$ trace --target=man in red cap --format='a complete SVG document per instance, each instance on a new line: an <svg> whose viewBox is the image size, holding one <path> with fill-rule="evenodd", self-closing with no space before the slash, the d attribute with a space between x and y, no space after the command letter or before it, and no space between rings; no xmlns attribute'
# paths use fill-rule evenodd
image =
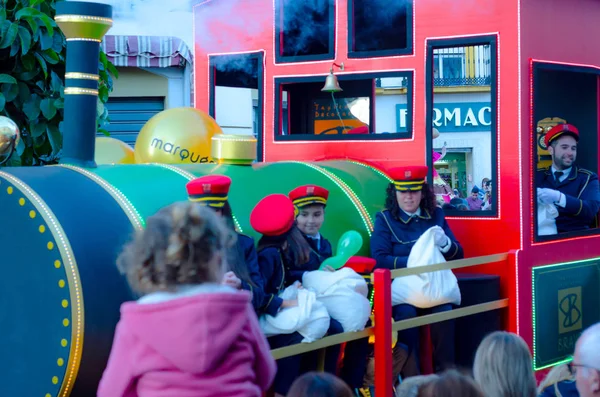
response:
<svg viewBox="0 0 600 397"><path fill-rule="evenodd" d="M547 169L536 172L537 203L555 204L560 214L556 219L557 233L588 229L592 224L600 208L600 195L597 175L590 171L580 168L574 164L576 159L579 136L578 128L570 124L557 124L545 135L545 144L552 159L552 165Z"/></svg>

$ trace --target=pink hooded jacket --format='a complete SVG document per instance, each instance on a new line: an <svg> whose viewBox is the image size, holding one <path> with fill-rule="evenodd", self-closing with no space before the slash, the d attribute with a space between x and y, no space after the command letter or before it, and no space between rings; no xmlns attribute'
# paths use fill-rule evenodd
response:
<svg viewBox="0 0 600 397"><path fill-rule="evenodd" d="M250 294L246 292L219 292L190 295L157 303L143 304L135 302L124 303L121 308L121 320L117 326L113 345L108 363L99 386L97 397L160 397L173 396L182 397L235 396L260 397L270 386L275 375L276 367L265 338L260 330L256 316L252 307Z"/></svg>

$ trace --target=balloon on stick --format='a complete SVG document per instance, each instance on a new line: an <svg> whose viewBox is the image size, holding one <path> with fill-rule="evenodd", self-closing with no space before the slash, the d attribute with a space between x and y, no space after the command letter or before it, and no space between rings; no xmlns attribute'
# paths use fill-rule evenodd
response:
<svg viewBox="0 0 600 397"><path fill-rule="evenodd" d="M319 269L323 270L327 265L337 270L344 266L350 257L354 256L361 248L363 243L362 236L357 231L351 230L344 233L340 238L338 242L336 254L335 256L328 258L322 263Z"/></svg>

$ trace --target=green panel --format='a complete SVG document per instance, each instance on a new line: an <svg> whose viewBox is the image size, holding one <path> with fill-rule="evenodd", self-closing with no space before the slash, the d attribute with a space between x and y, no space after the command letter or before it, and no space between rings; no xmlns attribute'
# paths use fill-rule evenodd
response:
<svg viewBox="0 0 600 397"><path fill-rule="evenodd" d="M374 223L375 214L385 208L384 207L386 195L386 190L391 180L380 171L368 165L352 161L324 161L315 164L334 174L345 182L348 186L360 199L371 218Z"/></svg>
<svg viewBox="0 0 600 397"><path fill-rule="evenodd" d="M288 194L295 187L306 184L316 184L324 187L330 191L325 221L322 231L323 235L331 241L335 250L339 237L348 230L356 230L363 236L364 244L359 254L368 256L370 231L374 214L383 208L387 179L380 173L369 167L355 162L337 161L312 163L292 162L260 163L249 166L204 164L168 165L153 164L149 165L126 165L102 166L91 171L104 179L122 192L130 201L144 219L153 214L161 208L174 202L188 199L185 186L190 179L210 174L221 174L230 176L233 181L229 196L230 203L241 231L256 238L260 237L250 226L249 217L254 206L266 195L274 193Z"/></svg>
<svg viewBox="0 0 600 397"><path fill-rule="evenodd" d="M539 370L567 360L573 353L576 341L583 330L600 321L600 296L598 289L600 282L600 257L590 260L538 267L532 269L533 287L533 292L534 363L535 369Z"/></svg>
<svg viewBox="0 0 600 397"><path fill-rule="evenodd" d="M187 193L185 187L188 179L170 169L157 165L107 165L88 170L101 177L126 196L144 220L162 208L175 202L187 200Z"/></svg>

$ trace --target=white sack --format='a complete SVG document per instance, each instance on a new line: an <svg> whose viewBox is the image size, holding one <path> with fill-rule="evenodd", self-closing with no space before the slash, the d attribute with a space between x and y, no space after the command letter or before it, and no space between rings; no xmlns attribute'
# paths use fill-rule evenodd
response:
<svg viewBox="0 0 600 397"><path fill-rule="evenodd" d="M278 296L284 300L290 300L297 299L299 306L281 309L276 316L266 315L261 316L259 320L260 326L266 337L282 334L290 334L298 331L304 338L302 343L309 343L321 338L325 335L330 325L330 318L327 311L323 303L317 301L315 293L304 288L298 288L297 282L287 288Z"/></svg>
<svg viewBox="0 0 600 397"><path fill-rule="evenodd" d="M370 303L367 298L368 292L368 287L366 282L363 277L350 268L343 268L334 272L320 271L305 272L303 276L303 285L304 287L316 292L317 300L325 305L331 318L335 319L342 325L344 332L350 332L363 330L369 318L371 310Z"/></svg>
<svg viewBox="0 0 600 397"><path fill-rule="evenodd" d="M461 296L456 277L451 270L438 271L396 278L392 281L392 305L407 303L419 308L429 308L447 303L460 304ZM435 243L434 235L436 229L442 229L438 226L434 226L423 233L411 249L407 263L408 268L431 265L446 262L445 258Z"/></svg>
<svg viewBox="0 0 600 397"><path fill-rule="evenodd" d="M554 204L548 204L542 203L538 201L538 235L557 235L557 230L555 218L559 215L558 210Z"/></svg>

